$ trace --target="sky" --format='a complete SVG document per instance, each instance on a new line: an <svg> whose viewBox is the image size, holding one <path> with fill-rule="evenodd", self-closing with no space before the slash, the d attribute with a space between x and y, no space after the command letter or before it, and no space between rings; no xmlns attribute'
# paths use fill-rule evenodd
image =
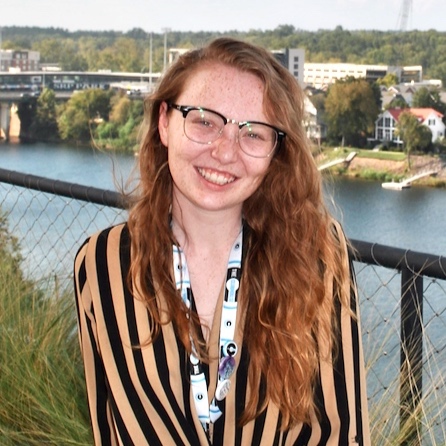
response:
<svg viewBox="0 0 446 446"><path fill-rule="evenodd" d="M161 33L168 29L175 31L218 31L223 33L229 31L272 30L281 25L291 25L298 29L313 31L320 29L334 29L337 25L349 30L378 30L387 31L400 29L402 7L404 3L410 5L406 29L446 31L446 0L244 0L1 0L0 13L0 26L29 26L62 28L70 31L85 30L110 30L126 32L134 28L140 28L147 32Z"/></svg>

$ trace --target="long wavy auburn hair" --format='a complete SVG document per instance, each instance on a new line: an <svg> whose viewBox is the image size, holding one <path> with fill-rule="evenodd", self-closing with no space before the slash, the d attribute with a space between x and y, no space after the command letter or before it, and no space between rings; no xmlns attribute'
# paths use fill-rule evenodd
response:
<svg viewBox="0 0 446 446"><path fill-rule="evenodd" d="M167 150L161 142L158 127L159 110L163 101L175 103L192 74L205 67L223 65L254 74L264 83L264 111L270 123L284 130L288 134L273 157L265 177L258 189L244 204L243 211L247 236L244 243L245 259L240 291L241 313L245 316L244 345L250 355L249 374L249 397L240 423L245 424L260 414L273 401L281 413L283 430L301 422L308 422L312 413L317 413L314 398L314 390L320 361L331 361L338 333L334 315L339 303L348 307L350 289L348 261L343 237L323 203L321 180L302 124L304 117L304 95L294 78L268 51L253 45L229 38L218 38L203 48L190 51L182 55L164 74L155 91L145 102L146 128L139 152L140 183L129 217L132 260L129 278L135 293L146 302L151 318L152 340L156 337L162 325L172 322L179 338L187 350L191 349L188 313L175 287L172 275L172 244L176 243L169 226L169 214L172 201L172 179L167 162ZM192 314L193 337L203 360L209 359L204 345L198 342L199 319ZM158 307L155 295L162 295L164 303L162 312ZM255 390L262 387L266 390L260 394Z"/></svg>

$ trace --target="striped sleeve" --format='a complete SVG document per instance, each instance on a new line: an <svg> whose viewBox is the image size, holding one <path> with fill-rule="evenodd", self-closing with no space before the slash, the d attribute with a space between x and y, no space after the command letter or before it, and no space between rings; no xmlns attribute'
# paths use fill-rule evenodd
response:
<svg viewBox="0 0 446 446"><path fill-rule="evenodd" d="M362 346L359 327L359 316L356 299L356 294L352 292L351 309L356 318L349 312L347 308L338 306L337 310L339 327L338 349L332 361L323 361L320 365L320 380L317 392L317 400L319 404L319 433L312 436L320 438L321 443L309 441L309 445L315 444L334 445L338 446L351 445L370 446L370 440L364 365L362 357Z"/></svg>
<svg viewBox="0 0 446 446"><path fill-rule="evenodd" d="M87 392L91 422L95 441L95 445L118 445L110 411L110 404L107 397L107 388L104 369L98 346L97 331L91 293L87 279L86 268L86 253L88 249L90 240L87 240L77 253L74 266L75 270L74 278L78 321L78 330L81 352L83 357Z"/></svg>

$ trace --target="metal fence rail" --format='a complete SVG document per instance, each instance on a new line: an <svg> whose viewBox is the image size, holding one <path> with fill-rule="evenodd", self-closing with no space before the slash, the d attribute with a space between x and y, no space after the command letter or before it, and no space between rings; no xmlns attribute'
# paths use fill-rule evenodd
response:
<svg viewBox="0 0 446 446"><path fill-rule="evenodd" d="M444 445L446 437L446 277L446 258L355 240L351 239L359 292L364 349L367 368L368 393L373 441L373 445ZM125 200L117 193L0 169L0 209L7 215L10 230L20 241L24 261L23 266L25 273L34 280L48 283L49 278L56 284L71 287L73 257L82 240L93 232L126 219Z"/></svg>
<svg viewBox="0 0 446 446"><path fill-rule="evenodd" d="M431 366L428 362L424 362L424 355L428 361L430 356L424 354L424 343L430 341L424 327L428 327L423 309L425 300L433 311L432 303L425 298L425 282L431 284L439 284L438 280L446 280L446 258L423 253L406 250L355 240L351 240L353 246L352 253L358 262L389 268L399 272L401 277L400 307L399 305L400 343L399 349L400 363L399 390L400 418L400 430L405 431L404 438L400 444L421 444L418 440L423 437L423 424L419 416L419 411L423 410L424 403L423 396L423 372L425 367ZM444 375L446 371L446 364L443 360L438 376L444 393ZM443 296L441 313L435 310L434 315L440 317L445 315L446 307L446 301ZM444 352L446 344L443 340L443 343L435 346L437 353ZM426 390L428 397L432 392L432 388ZM438 382L435 386L435 393L439 387ZM439 328L439 333L445 330L443 324L443 329Z"/></svg>

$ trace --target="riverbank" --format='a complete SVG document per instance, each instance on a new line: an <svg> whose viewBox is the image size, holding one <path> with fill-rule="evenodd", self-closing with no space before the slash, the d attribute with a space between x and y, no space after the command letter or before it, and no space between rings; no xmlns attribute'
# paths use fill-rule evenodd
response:
<svg viewBox="0 0 446 446"><path fill-rule="evenodd" d="M330 169L330 174L345 176L351 178L357 178L384 182L395 181L399 181L424 171L433 170L438 172L435 176L427 177L419 180L414 184L425 186L441 188L446 188L446 158L435 155L413 155L410 157L411 161L411 168L409 171L406 157L402 154L398 152L393 153L385 152L380 153L367 151L361 151L348 165L342 164L335 166ZM317 157L319 165L331 160L342 157L347 156L348 152L343 153L341 157L337 150L325 151Z"/></svg>

